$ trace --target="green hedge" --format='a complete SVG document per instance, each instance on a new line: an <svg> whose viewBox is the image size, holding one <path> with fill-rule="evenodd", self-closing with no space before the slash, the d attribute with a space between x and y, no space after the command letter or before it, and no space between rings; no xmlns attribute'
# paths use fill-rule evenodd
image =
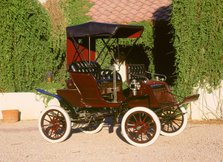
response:
<svg viewBox="0 0 223 162"><path fill-rule="evenodd" d="M172 13L172 18L171 22L173 26L174 31L174 46L176 50L176 57L177 77L176 86L175 86L177 93L183 96L187 95L191 93L194 87L202 86L210 90L217 87L223 78L223 61L222 63L223 55L223 6L221 0L183 0L173 0Z"/></svg>
<svg viewBox="0 0 223 162"><path fill-rule="evenodd" d="M0 88L6 91L28 91L34 88L36 84L43 82L48 71L52 71L54 62L53 64L54 57L50 50L50 36L51 34L48 14L46 12L38 1L34 0L1 0L0 7L0 50Z"/></svg>
<svg viewBox="0 0 223 162"><path fill-rule="evenodd" d="M68 25L76 25L90 21L90 17L86 16L86 14L90 8L92 4L87 0L67 0L62 4L64 11L65 15Z"/></svg>
<svg viewBox="0 0 223 162"><path fill-rule="evenodd" d="M0 57L0 89L7 91L27 91L31 90L35 87L44 83L47 72L51 71L56 77L56 81L60 82L64 82L65 76L64 68L65 52L65 30L58 33L52 33L49 17L47 13L41 5L35 0L2 0L0 4ZM178 0L173 0L171 25L173 26L174 44L173 44L176 51L176 70L177 79L175 82L175 91L180 95L184 96L190 94L194 87L199 86L205 86L211 89L217 87L223 78L223 19L223 9L220 0L210 1L212 0L199 0L195 1L191 0L184 1ZM62 4L68 25L74 25L90 21L90 17L85 16L92 4L87 0L67 0ZM138 44L142 42L150 62L150 71L154 72L155 68L153 62L152 50L154 46L154 25L150 22L133 23L145 26L145 31Z"/></svg>

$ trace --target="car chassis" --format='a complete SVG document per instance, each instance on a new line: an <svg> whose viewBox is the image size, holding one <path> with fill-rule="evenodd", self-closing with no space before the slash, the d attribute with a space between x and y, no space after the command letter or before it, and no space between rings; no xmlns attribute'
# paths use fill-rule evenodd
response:
<svg viewBox="0 0 223 162"><path fill-rule="evenodd" d="M127 38L135 40L133 46L141 36L145 27L137 25L132 25L114 24L94 22L90 22L82 24L67 27L67 49L66 53L67 69L70 79L68 79L66 88L57 90L57 94L53 94L41 89L37 89L38 92L55 97L59 100L61 106L50 106L42 111L40 116L38 125L41 135L48 141L54 143L61 142L68 138L72 129L78 128L83 132L91 134L99 132L106 123L112 128L115 124L120 124L121 128L121 133L128 143L139 147L151 145L156 141L160 134L167 136L174 136L182 132L187 124L187 114L184 104L197 100L200 95L197 94L183 98L181 102L177 102L175 95L172 94L165 80L165 75L155 74L156 80L148 79L148 73L145 69L144 65L140 64L129 64L127 67L128 93L124 95L124 91L122 87L122 78L117 69L113 64L112 69L103 69L98 62L98 58L103 57L111 56L113 62L118 64L116 58L112 53L109 44L117 43L119 38ZM101 39L104 45L102 49L96 57L95 49L97 39ZM130 49L129 54L132 54Z"/></svg>

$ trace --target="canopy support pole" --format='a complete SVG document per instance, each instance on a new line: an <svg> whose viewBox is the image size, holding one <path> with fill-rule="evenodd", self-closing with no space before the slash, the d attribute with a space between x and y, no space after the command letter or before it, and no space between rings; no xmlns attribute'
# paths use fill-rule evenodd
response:
<svg viewBox="0 0 223 162"><path fill-rule="evenodd" d="M116 73L116 69L114 63L113 65L113 98L114 96L113 101L115 103L117 103L117 87L116 78L117 80L116 76L117 74Z"/></svg>
<svg viewBox="0 0 223 162"><path fill-rule="evenodd" d="M88 61L90 65L91 57L91 37L89 35L88 40L88 46L89 44L88 53Z"/></svg>

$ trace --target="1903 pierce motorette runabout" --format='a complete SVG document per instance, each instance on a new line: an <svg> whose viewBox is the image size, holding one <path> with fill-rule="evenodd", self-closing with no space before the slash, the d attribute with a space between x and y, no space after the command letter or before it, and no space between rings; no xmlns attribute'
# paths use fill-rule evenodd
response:
<svg viewBox="0 0 223 162"><path fill-rule="evenodd" d="M67 49L66 53L67 69L70 78L67 82L67 87L63 89L58 89L56 94L52 94L41 89L36 89L41 93L52 96L58 99L60 103L60 107L56 106L50 106L42 111L39 120L39 129L43 137L48 141L54 143L61 142L68 138L72 129L78 128L85 133L93 134L99 132L106 123L109 125L120 124L121 128L121 133L127 142L135 146L147 146L153 144L157 139L160 134L166 136L173 136L182 132L186 126L187 122L187 116L184 104L197 100L200 95L197 94L183 98L181 102L177 102L174 95L171 92L165 80L165 76L156 74L156 80L150 80L147 76L147 72L143 64L132 64L126 65L126 77L129 93L124 93L122 86L122 78L117 68L109 69L103 69L99 63L98 58L103 57L105 60L109 54L113 64L117 63L115 58L111 51L110 45L117 44L119 39L128 38L134 40L133 45L142 35L144 28L143 26L133 25L112 24L95 22L88 22L88 23L67 27ZM96 54L96 40L102 40L104 47ZM109 123L106 119L113 119ZM131 52L129 52L129 57L131 57Z"/></svg>

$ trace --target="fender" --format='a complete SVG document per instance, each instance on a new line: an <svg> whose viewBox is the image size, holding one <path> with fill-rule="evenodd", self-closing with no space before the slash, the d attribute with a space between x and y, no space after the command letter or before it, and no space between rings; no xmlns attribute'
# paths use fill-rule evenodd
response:
<svg viewBox="0 0 223 162"><path fill-rule="evenodd" d="M46 91L42 89L36 88L36 92L37 91L40 93L50 96L55 98L59 101L62 101L62 98L61 97L57 95Z"/></svg>
<svg viewBox="0 0 223 162"><path fill-rule="evenodd" d="M182 101L177 105L182 105L188 103L198 100L199 96L199 94L194 94L196 95L192 95L190 96L184 97L183 101Z"/></svg>

